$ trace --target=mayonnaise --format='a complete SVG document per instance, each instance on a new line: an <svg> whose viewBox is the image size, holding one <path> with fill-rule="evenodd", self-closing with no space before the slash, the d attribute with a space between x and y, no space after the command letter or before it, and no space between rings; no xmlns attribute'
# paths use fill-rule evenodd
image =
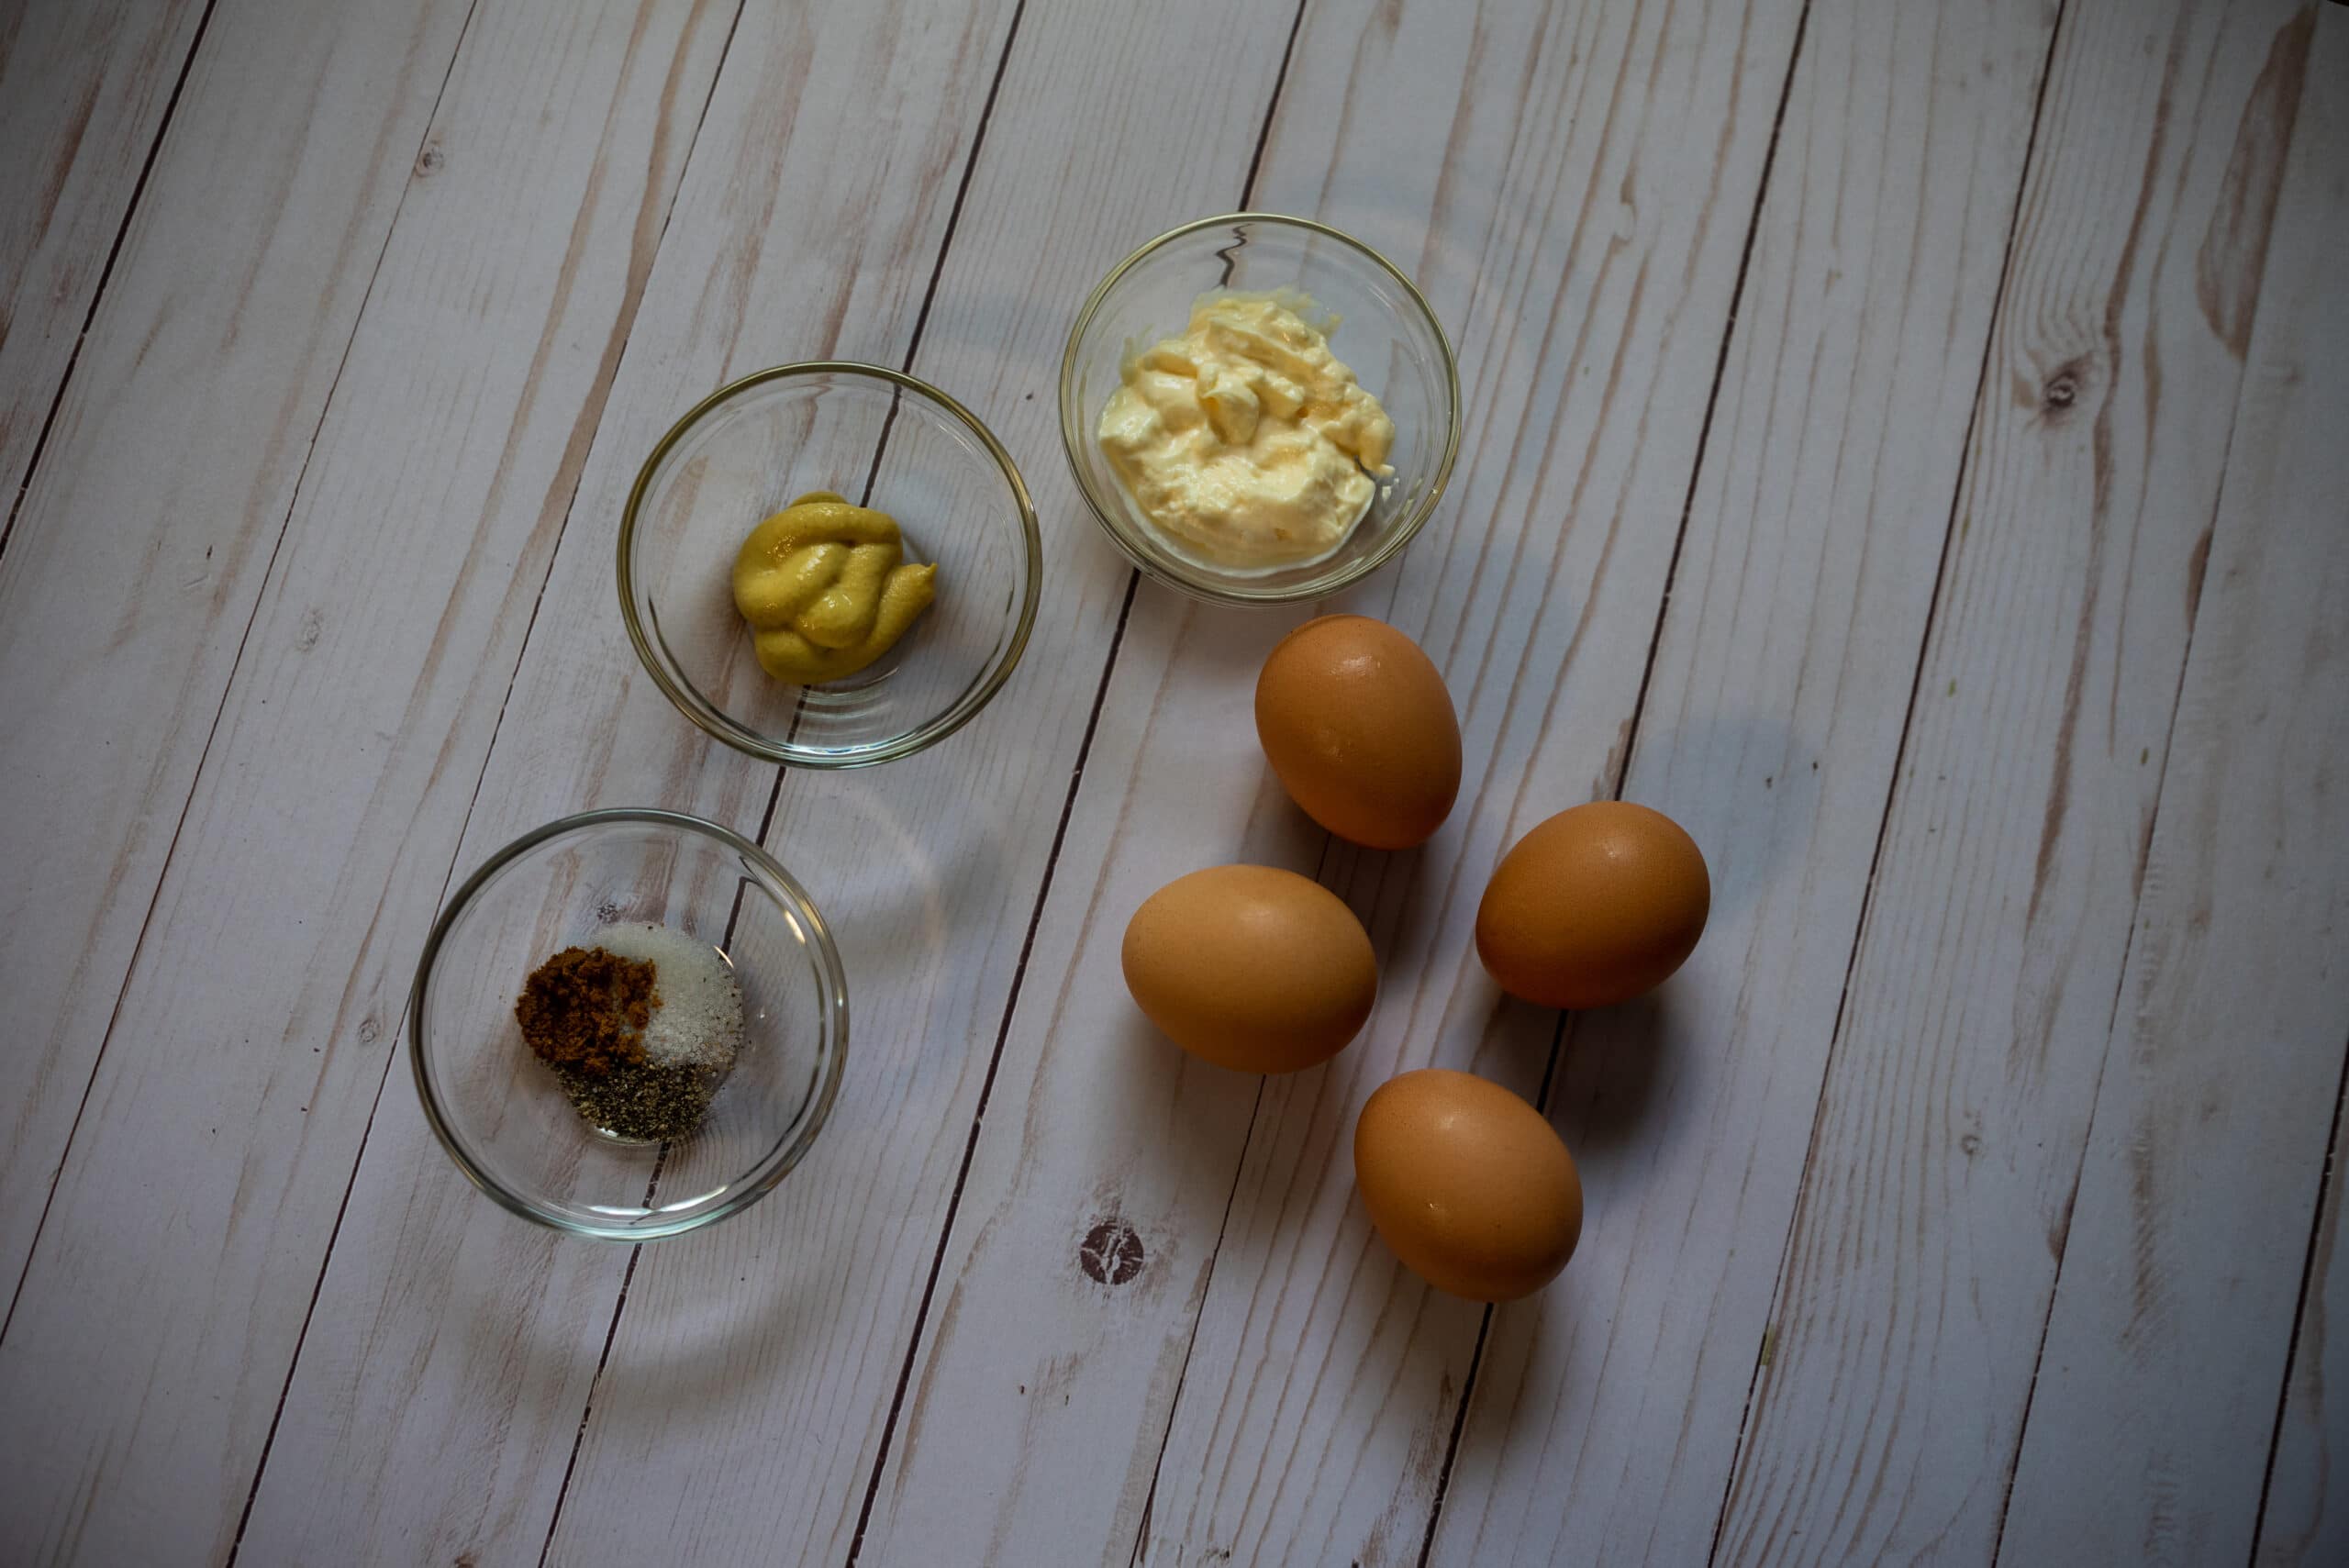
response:
<svg viewBox="0 0 2349 1568"><path fill-rule="evenodd" d="M1379 479L1393 475L1386 459L1396 431L1379 403L1330 352L1326 337L1301 315L1313 305L1299 294L1213 293L1196 301L1186 330L1130 357L1100 417L1097 439L1146 521L1181 550L1227 568L1262 570L1308 562L1335 551L1369 508Z"/></svg>

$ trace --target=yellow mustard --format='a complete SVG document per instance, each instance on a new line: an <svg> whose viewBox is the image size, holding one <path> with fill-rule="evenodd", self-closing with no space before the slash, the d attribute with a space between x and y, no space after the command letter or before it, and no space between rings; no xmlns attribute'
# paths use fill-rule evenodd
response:
<svg viewBox="0 0 2349 1568"><path fill-rule="evenodd" d="M1195 302L1186 330L1130 357L1100 417L1096 439L1146 520L1178 548L1226 566L1264 570L1312 561L1334 551L1368 510L1379 479L1393 474L1386 460L1396 428L1377 400L1330 351L1325 332L1305 317L1313 302L1292 290L1272 294L1211 293Z"/></svg>
<svg viewBox="0 0 2349 1568"><path fill-rule="evenodd" d="M843 678L869 665L890 649L934 598L936 564L905 564L899 525L886 514L848 503L835 493L815 492L803 495L751 530L740 551L731 578L736 605L751 629L761 667L776 679L806 685Z"/></svg>

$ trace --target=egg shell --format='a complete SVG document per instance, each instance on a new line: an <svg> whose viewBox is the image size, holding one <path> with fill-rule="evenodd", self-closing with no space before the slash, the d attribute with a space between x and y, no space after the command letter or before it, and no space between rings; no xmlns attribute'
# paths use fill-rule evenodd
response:
<svg viewBox="0 0 2349 1568"><path fill-rule="evenodd" d="M1603 801L1573 807L1537 825L1502 857L1481 900L1475 932L1479 960L1506 992L1542 1006L1586 1008L1617 1004L1649 991L1676 970L1695 947L1709 913L1710 882L1702 854L1688 834L1664 814L1629 802Z"/></svg>
<svg viewBox="0 0 2349 1568"><path fill-rule="evenodd" d="M1339 837L1368 847L1395 850L1421 844L1440 828L1457 796L1462 771L1461 738L1455 712L1440 672L1415 642L1384 622L1360 616L1337 614L1311 620L1289 634L1269 654L1257 683L1253 712L1265 756L1289 795L1314 821Z"/></svg>
<svg viewBox="0 0 2349 1568"><path fill-rule="evenodd" d="M1464 1073L1428 1068L1405 1073L1380 1086L1364 1106L1355 1128L1353 1152L1358 1190L1376 1231L1407 1267L1441 1291L1479 1301L1511 1300L1532 1293L1556 1276L1576 1248L1582 1225L1583 1197L1578 1174L1566 1146L1536 1107L1498 1084Z"/></svg>
<svg viewBox="0 0 2349 1568"><path fill-rule="evenodd" d="M1376 993L1376 962L1368 934L1345 903L1318 883L1286 870L1239 863L1194 872L1163 886L1138 908L1126 929L1121 954L1126 984L1142 1012L1186 1051L1220 1066L1252 1073L1290 1073L1323 1062L1352 1041L1370 1015Z"/></svg>

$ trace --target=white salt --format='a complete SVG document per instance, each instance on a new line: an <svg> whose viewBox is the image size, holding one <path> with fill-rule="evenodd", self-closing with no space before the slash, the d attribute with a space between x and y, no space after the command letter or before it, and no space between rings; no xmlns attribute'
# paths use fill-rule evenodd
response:
<svg viewBox="0 0 2349 1568"><path fill-rule="evenodd" d="M732 1065L744 1034L744 1006L740 989L730 965L713 946L660 923L624 923L605 927L593 938L593 944L619 958L653 963L660 1005L652 1010L641 1040L647 1060L664 1066L698 1065L723 1071Z"/></svg>

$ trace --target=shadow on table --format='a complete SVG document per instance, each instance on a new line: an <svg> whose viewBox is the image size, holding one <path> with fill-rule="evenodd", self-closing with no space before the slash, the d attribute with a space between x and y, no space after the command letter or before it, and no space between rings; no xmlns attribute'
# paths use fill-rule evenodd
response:
<svg viewBox="0 0 2349 1568"><path fill-rule="evenodd" d="M1675 1026L1672 983L1668 981L1655 992L1620 1006L1567 1018L1550 1098L1550 1112L1560 1131L1575 1153L1598 1152L1637 1138L1657 1107L1658 1094L1674 1078L1675 1061L1681 1053L1701 1048Z"/></svg>

